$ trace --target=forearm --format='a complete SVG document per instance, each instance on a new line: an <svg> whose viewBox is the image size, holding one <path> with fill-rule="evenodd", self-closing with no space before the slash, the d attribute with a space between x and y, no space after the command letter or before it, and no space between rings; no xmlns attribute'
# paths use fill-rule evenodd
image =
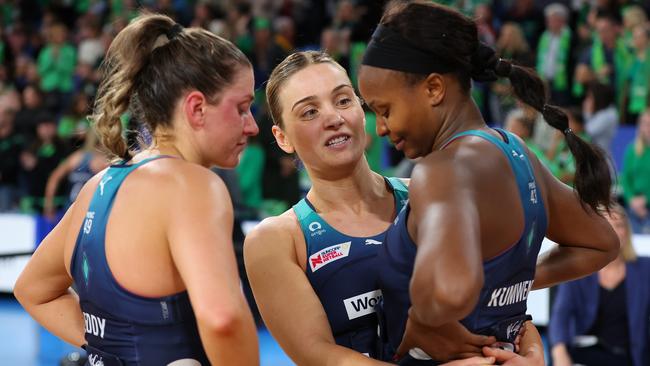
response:
<svg viewBox="0 0 650 366"><path fill-rule="evenodd" d="M307 357L300 357L300 362L296 362L299 364L318 365L325 366L374 366L391 365L390 364L368 357L354 350L328 342L322 342L321 344L312 348L301 348L301 353Z"/></svg>
<svg viewBox="0 0 650 366"><path fill-rule="evenodd" d="M78 347L86 343L85 338L85 331L84 320L76 293L70 289L67 292L52 300L41 304L29 302L29 299L22 298L17 296L17 298L26 311L40 324L50 332L56 336L69 343Z"/></svg>
<svg viewBox="0 0 650 366"><path fill-rule="evenodd" d="M601 269L616 257L617 252L592 248L562 246L558 246L540 256L538 261L534 283L533 290L549 287L564 282L580 278L588 275Z"/></svg>

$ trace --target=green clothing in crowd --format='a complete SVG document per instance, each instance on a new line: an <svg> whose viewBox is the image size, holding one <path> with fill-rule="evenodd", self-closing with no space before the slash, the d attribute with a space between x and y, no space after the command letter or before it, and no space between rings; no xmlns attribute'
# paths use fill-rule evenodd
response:
<svg viewBox="0 0 650 366"><path fill-rule="evenodd" d="M647 48L644 60L637 57L635 57L630 68L627 77L629 83L628 92L628 101L627 111L633 114L639 114L643 113L648 105L648 84L650 81L650 47Z"/></svg>
<svg viewBox="0 0 650 366"><path fill-rule="evenodd" d="M46 92L56 91L63 92L71 92L73 88L73 79L76 63L76 49L71 45L66 43L58 47L58 52L55 51L57 46L48 45L39 53L37 63L39 75L41 76L41 89Z"/></svg>
<svg viewBox="0 0 650 366"><path fill-rule="evenodd" d="M626 149L621 177L621 182L623 189L623 195L628 205L632 198L639 195L643 195L650 200L650 147L646 146L640 155L636 155L634 143L630 143Z"/></svg>
<svg viewBox="0 0 650 366"><path fill-rule="evenodd" d="M259 208L262 206L263 196L262 192L263 184L262 178L263 174L265 159L264 149L258 143L250 143L245 149L241 157L240 162L236 169L238 176L242 201L248 208Z"/></svg>
<svg viewBox="0 0 650 366"><path fill-rule="evenodd" d="M383 175L382 163L383 141L376 133L376 115L371 112L366 112L365 115L366 122L365 129L367 136L369 136L371 140L369 146L366 146L366 155L371 170Z"/></svg>

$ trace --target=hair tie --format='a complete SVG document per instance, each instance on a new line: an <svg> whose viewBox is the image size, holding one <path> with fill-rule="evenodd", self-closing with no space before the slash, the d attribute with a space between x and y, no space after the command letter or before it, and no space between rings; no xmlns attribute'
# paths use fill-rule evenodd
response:
<svg viewBox="0 0 650 366"><path fill-rule="evenodd" d="M569 127L567 127L563 132L563 133L565 136L569 134L572 134L573 132L571 128Z"/></svg>
<svg viewBox="0 0 650 366"><path fill-rule="evenodd" d="M171 41L175 39L183 30L183 26L177 23L175 23L166 33L166 35L169 41Z"/></svg>
<svg viewBox="0 0 650 366"><path fill-rule="evenodd" d="M499 58L494 68L497 75L501 77L509 77L512 69L512 64L510 61L500 58Z"/></svg>

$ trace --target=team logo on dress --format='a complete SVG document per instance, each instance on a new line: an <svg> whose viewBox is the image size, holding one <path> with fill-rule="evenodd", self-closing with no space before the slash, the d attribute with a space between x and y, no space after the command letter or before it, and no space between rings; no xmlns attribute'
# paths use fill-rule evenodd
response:
<svg viewBox="0 0 650 366"><path fill-rule="evenodd" d="M348 256L350 251L351 241L338 244L323 249L316 253L312 254L309 258L309 264L312 272L314 272L326 265L330 263L340 259Z"/></svg>
<svg viewBox="0 0 650 366"><path fill-rule="evenodd" d="M324 232L325 232L325 229L323 229L321 224L318 222L316 221L309 223L308 227L311 233L311 236L320 235Z"/></svg>
<svg viewBox="0 0 650 366"><path fill-rule="evenodd" d="M103 196L104 192L104 185L113 178L111 177L113 176L107 176L107 177L101 180L100 180L99 184L100 188L100 195Z"/></svg>
<svg viewBox="0 0 650 366"><path fill-rule="evenodd" d="M201 363L194 359L185 358L187 359L182 359L174 361L168 364L167 366L201 366Z"/></svg>
<svg viewBox="0 0 650 366"><path fill-rule="evenodd" d="M372 239L366 239L365 241L365 245L381 245L382 243L383 242Z"/></svg>

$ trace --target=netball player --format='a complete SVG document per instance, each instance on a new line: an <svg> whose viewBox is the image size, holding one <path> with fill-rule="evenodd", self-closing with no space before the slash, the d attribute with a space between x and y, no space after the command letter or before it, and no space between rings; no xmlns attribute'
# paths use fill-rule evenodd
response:
<svg viewBox="0 0 650 366"><path fill-rule="evenodd" d="M259 132L249 108L253 98L253 72L247 58L231 43L204 30L183 28L163 15L145 15L139 17L117 35L110 47L103 65L105 74L100 87L93 118L101 142L119 161L90 179L60 222L42 242L16 283L15 295L28 312L49 331L71 344L85 345L91 365L258 365L257 336L252 316L241 292L231 238L233 215L231 202L223 182L207 168L213 165L235 167L248 137ZM134 111L137 119L145 124L153 136L153 143L135 155L131 154L125 142L120 117L128 109Z"/></svg>

